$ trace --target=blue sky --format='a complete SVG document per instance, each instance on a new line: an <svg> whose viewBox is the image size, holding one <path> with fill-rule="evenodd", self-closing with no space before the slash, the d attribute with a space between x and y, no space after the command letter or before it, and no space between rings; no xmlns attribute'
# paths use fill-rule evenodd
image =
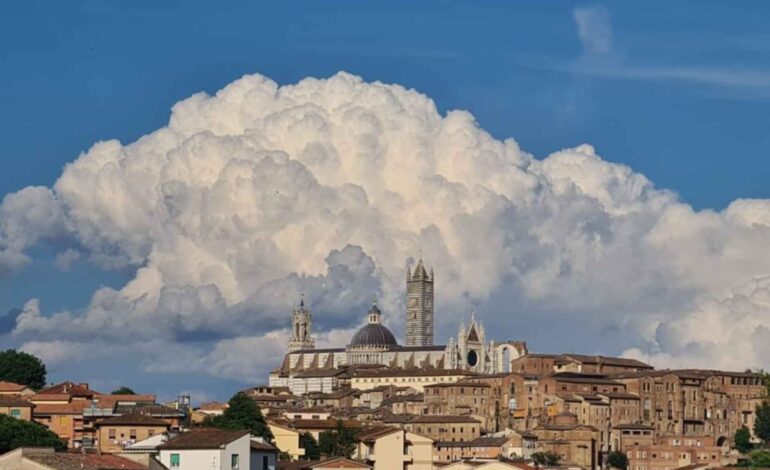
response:
<svg viewBox="0 0 770 470"><path fill-rule="evenodd" d="M721 210L736 198L770 198L770 157L770 4L762 2L693 2L597 3L575 2L366 2L356 1L262 2L58 2L20 1L0 4L0 127L3 139L0 154L0 197L31 185L51 186L65 165L98 140L116 138L125 144L166 124L172 104L200 90L211 93L244 74L259 72L284 85L309 76L326 77L342 70L373 80L412 87L434 99L440 111L465 108L496 138L514 137L524 149L540 159L555 151L590 141L605 160L627 164L653 181L657 187L671 189L696 208ZM0 313L19 306L34 296L55 310L82 307L98 285L122 286L134 272L104 271L82 262L69 271L54 270L52 253L37 247L31 264L17 274L0 279Z"/></svg>

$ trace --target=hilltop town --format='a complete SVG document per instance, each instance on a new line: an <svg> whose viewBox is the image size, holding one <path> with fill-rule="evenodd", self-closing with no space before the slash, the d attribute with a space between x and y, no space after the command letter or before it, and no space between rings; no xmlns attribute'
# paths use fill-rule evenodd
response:
<svg viewBox="0 0 770 470"><path fill-rule="evenodd" d="M768 425L767 377L761 372L688 369L663 371L636 359L567 353L547 354L529 351L525 341L488 341L483 324L472 315L468 324L459 324L457 336L444 345L433 344L435 274L421 260L406 272L406 338L403 346L383 323L383 313L375 302L365 314L366 323L343 347L316 349L311 309L302 300L291 314L291 336L285 357L269 376L267 384L239 391L229 403L204 403L193 409L186 398L160 405L154 396L126 390L116 394L103 394L82 383L65 382L38 390L9 382L0 382L0 412L18 420L38 422L53 432L70 452L21 448L0 457L1 468L33 468L1 466L27 461L39 464L64 459L87 468L137 468L306 469L349 468L429 470L541 468L649 470L708 469L749 462L748 450L768 439L754 431ZM250 430L245 415L251 410L257 427Z"/></svg>

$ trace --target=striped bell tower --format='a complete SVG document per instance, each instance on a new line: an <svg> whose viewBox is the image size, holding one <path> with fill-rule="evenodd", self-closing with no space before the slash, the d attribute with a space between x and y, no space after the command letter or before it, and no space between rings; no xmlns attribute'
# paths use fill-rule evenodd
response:
<svg viewBox="0 0 770 470"><path fill-rule="evenodd" d="M434 314L434 275L432 267L429 274L425 269L423 261L420 257L413 274L407 266L406 277L406 337L405 346L433 346Z"/></svg>

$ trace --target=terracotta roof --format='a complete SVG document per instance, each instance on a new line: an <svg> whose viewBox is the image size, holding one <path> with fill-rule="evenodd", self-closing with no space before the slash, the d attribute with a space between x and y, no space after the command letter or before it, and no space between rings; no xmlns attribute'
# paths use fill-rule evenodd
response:
<svg viewBox="0 0 770 470"><path fill-rule="evenodd" d="M128 414L134 412L141 412L141 413L157 417L182 417L183 413L180 411L163 405L153 404L148 404L126 405L120 404L115 407L115 414Z"/></svg>
<svg viewBox="0 0 770 470"><path fill-rule="evenodd" d="M118 456L105 454L59 453L45 453L37 454L26 454L24 457L40 464L59 470L146 470L147 467L138 463Z"/></svg>
<svg viewBox="0 0 770 470"><path fill-rule="evenodd" d="M28 401L14 396L0 395L0 406L11 407L32 407L35 405Z"/></svg>
<svg viewBox="0 0 770 470"><path fill-rule="evenodd" d="M96 426L107 425L131 425L154 426L164 426L166 427L171 426L166 421L138 412L128 414L120 415L100 420L96 424Z"/></svg>
<svg viewBox="0 0 770 470"><path fill-rule="evenodd" d="M380 426L360 431L355 438L362 442L370 443L381 437L389 435L398 432L402 432L402 430L398 428L387 426Z"/></svg>
<svg viewBox="0 0 770 470"><path fill-rule="evenodd" d="M393 417L385 420L385 422L406 423L479 423L479 421L469 416L465 415L402 415L399 417Z"/></svg>
<svg viewBox="0 0 770 470"><path fill-rule="evenodd" d="M564 357L575 360L582 363L589 364L597 364L601 363L606 365L628 367L635 367L645 369L653 369L653 366L634 359L618 357L610 357L598 355L594 356L592 355L570 354L563 354Z"/></svg>
<svg viewBox="0 0 770 470"><path fill-rule="evenodd" d="M36 404L32 414L35 416L58 414L67 414L82 415L84 409L90 406L90 401L84 400L78 400L70 403L62 404L48 404L46 403Z"/></svg>
<svg viewBox="0 0 770 470"><path fill-rule="evenodd" d="M147 394L148 395L126 394L120 395L103 395L98 397L98 402L101 406L103 404L114 403L155 403L156 398L155 395Z"/></svg>
<svg viewBox="0 0 770 470"><path fill-rule="evenodd" d="M199 428L178 435L157 448L170 450L179 449L215 449L220 448L250 433L246 430L236 430L209 428Z"/></svg>
<svg viewBox="0 0 770 470"><path fill-rule="evenodd" d="M325 469L346 469L350 468L357 469L371 469L372 467L362 462L343 458L334 458L330 459L309 461L296 461L292 462L278 461L278 470L302 470Z"/></svg>
<svg viewBox="0 0 770 470"><path fill-rule="evenodd" d="M651 426L646 425L642 424L629 423L627 424L620 424L612 426L613 429L625 429L646 430L653 430L655 429Z"/></svg>
<svg viewBox="0 0 770 470"><path fill-rule="evenodd" d="M36 403L39 402L62 401L70 401L70 395L66 394L44 394L38 393L28 397L29 400Z"/></svg>
<svg viewBox="0 0 770 470"><path fill-rule="evenodd" d="M250 443L250 447L255 450L262 451L276 451L277 453L277 448L269 443L261 442L255 440L251 440Z"/></svg>
<svg viewBox="0 0 770 470"><path fill-rule="evenodd" d="M381 369L358 369L353 372L353 377L388 377L411 376L451 376L455 375L466 376L478 375L474 372L458 369L432 369L428 368L412 369L395 369L383 368Z"/></svg>
<svg viewBox="0 0 770 470"><path fill-rule="evenodd" d="M20 392L29 387L25 385L19 384L11 382L4 381L0 381L0 392Z"/></svg>
<svg viewBox="0 0 770 470"><path fill-rule="evenodd" d="M340 375L346 372L347 370L343 368L338 369L317 369L304 371L296 373L294 376L300 378L328 377L332 377Z"/></svg>
<svg viewBox="0 0 770 470"><path fill-rule="evenodd" d="M65 394L71 396L85 396L102 395L100 393L90 389L87 384L77 384L68 381L51 386L40 391L39 394L43 395L48 394Z"/></svg>
<svg viewBox="0 0 770 470"><path fill-rule="evenodd" d="M222 411L228 408L228 404L224 403L216 402L207 402L205 403L201 403L198 409L205 411Z"/></svg>
<svg viewBox="0 0 770 470"><path fill-rule="evenodd" d="M425 385L424 388L434 388L457 387L466 387L471 388L475 387L488 388L492 386L488 383L478 382L473 382L467 379L462 379L456 382L446 383L447 382Z"/></svg>
<svg viewBox="0 0 770 470"><path fill-rule="evenodd" d="M299 429L334 429L337 425L337 419L333 419L297 419L291 420L289 424L293 427ZM341 420L344 427L356 429L362 427L362 424L356 420Z"/></svg>
<svg viewBox="0 0 770 470"><path fill-rule="evenodd" d="M470 442L470 447L500 447L508 442L508 437L480 437Z"/></svg>
<svg viewBox="0 0 770 470"><path fill-rule="evenodd" d="M581 376L576 374L554 374L552 377L560 382L573 383L582 383L597 384L612 385L623 386L624 384L615 380L610 379L603 377L598 377L594 375Z"/></svg>
<svg viewBox="0 0 770 470"><path fill-rule="evenodd" d="M313 463L308 462L309 466L305 468L313 469L320 468L342 469L347 468L370 469L371 467L365 463L343 458L334 458L330 459L324 460Z"/></svg>

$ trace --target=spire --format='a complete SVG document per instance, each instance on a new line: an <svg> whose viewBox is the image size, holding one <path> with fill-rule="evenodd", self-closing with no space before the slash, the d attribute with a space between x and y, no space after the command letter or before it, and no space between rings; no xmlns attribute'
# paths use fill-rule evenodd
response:
<svg viewBox="0 0 770 470"><path fill-rule="evenodd" d="M420 258L416 267L414 271L412 279L414 280L419 279L425 279L427 278L427 274L424 266L422 258Z"/></svg>

